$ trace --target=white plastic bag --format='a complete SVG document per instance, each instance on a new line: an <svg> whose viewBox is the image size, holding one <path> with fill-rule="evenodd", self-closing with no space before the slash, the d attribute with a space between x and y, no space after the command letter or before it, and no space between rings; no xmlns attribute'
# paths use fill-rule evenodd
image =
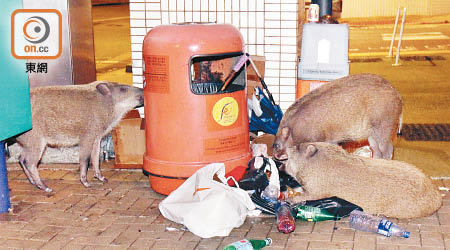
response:
<svg viewBox="0 0 450 250"><path fill-rule="evenodd" d="M225 165L222 163L212 163L200 169L175 190L159 204L159 210L164 217L172 221L185 225L192 233L203 238L208 238L216 236L227 236L233 228L241 226L244 222L249 211L256 208L246 191L238 188L228 186L225 176ZM221 182L213 180L215 173Z"/></svg>

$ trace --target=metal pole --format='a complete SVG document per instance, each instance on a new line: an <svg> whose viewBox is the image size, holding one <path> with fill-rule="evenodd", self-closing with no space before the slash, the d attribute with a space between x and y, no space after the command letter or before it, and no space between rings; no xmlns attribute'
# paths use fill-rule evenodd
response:
<svg viewBox="0 0 450 250"><path fill-rule="evenodd" d="M390 45L388 57L393 57L393 46L395 38L396 31L398 23L400 12L400 8L399 6L395 22L392 36Z"/></svg>
<svg viewBox="0 0 450 250"><path fill-rule="evenodd" d="M402 22L400 31L400 35L398 43L396 58L395 64L393 64L393 66L397 66L402 65L398 62L399 60L400 50L402 38L404 26L406 15L406 7L404 7L403 14Z"/></svg>
<svg viewBox="0 0 450 250"><path fill-rule="evenodd" d="M7 171L5 158L4 145L4 141L0 141L0 213L5 213L9 212L10 206L9 188L8 185Z"/></svg>

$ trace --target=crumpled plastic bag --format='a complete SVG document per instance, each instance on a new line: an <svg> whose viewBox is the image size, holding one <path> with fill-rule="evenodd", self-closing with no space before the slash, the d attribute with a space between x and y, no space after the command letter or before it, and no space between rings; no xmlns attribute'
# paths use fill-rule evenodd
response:
<svg viewBox="0 0 450 250"><path fill-rule="evenodd" d="M239 188L228 186L225 176L225 165L222 163L212 163L200 169L190 177L159 204L159 209L162 215L166 218L177 223L184 224L192 233L203 238L208 238L216 236L228 236L233 228L241 226L250 212L256 208L246 191Z"/></svg>

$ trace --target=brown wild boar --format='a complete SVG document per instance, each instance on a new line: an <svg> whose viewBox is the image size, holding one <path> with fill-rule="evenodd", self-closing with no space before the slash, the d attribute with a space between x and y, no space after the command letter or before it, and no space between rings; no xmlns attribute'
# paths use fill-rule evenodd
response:
<svg viewBox="0 0 450 250"><path fill-rule="evenodd" d="M428 216L435 212L442 205L442 197L437 188L421 170L410 164L400 161L359 157L348 153L338 145L322 142L315 143L302 143L287 149L288 159L286 166L286 172L295 177L302 185L305 192L293 198L293 202L299 202L305 200L314 200L328 197L336 196L360 206L366 212L373 214L381 214L389 217L400 218L414 218Z"/></svg>
<svg viewBox="0 0 450 250"><path fill-rule="evenodd" d="M94 177L103 182L107 181L100 171L99 162L100 143L102 138L114 128L125 114L132 109L144 104L143 89L111 82L103 82L98 81L85 85L71 85L39 87L31 89L30 95L33 129L16 138L17 142L23 147L19 160L21 166L30 182L46 192L53 191L41 181L38 171L38 165L46 146L58 147L79 145L80 179L84 186L89 187L90 185L87 180L87 171L90 161L94 169Z"/></svg>
<svg viewBox="0 0 450 250"><path fill-rule="evenodd" d="M402 102L400 94L383 77L373 74L359 74L345 77L335 80L316 89L294 102L285 113L280 123L273 147L275 159L286 160L286 148L302 142L327 142L338 144L343 142L368 140L375 158L392 159L393 150L392 141L402 110Z"/></svg>

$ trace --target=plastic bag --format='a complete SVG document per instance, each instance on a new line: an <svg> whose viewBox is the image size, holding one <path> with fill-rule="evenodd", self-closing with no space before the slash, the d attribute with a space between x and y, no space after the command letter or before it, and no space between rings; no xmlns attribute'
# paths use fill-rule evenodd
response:
<svg viewBox="0 0 450 250"><path fill-rule="evenodd" d="M248 100L249 116L249 131L262 131L266 133L272 134L276 134L283 115L281 108L272 101L266 96L261 88L257 87L255 89L255 94L253 95L251 100ZM259 99L256 97L258 95Z"/></svg>
<svg viewBox="0 0 450 250"><path fill-rule="evenodd" d="M362 211L364 210L359 206L350 202L335 196L330 197L317 200L310 200L305 202L305 205L315 207L326 210L329 213L337 216L340 218L349 216L349 215L353 210L357 210Z"/></svg>
<svg viewBox="0 0 450 250"><path fill-rule="evenodd" d="M208 238L216 236L227 236L233 228L241 226L244 222L249 211L254 210L255 206L246 191L238 188L228 186L225 176L225 165L222 163L212 163L200 169L175 190L159 204L159 210L164 217L172 221L185 225L192 233L203 238ZM215 181L216 176L220 181Z"/></svg>

